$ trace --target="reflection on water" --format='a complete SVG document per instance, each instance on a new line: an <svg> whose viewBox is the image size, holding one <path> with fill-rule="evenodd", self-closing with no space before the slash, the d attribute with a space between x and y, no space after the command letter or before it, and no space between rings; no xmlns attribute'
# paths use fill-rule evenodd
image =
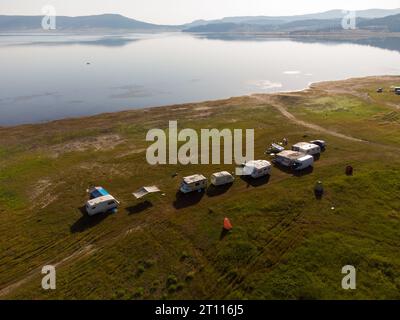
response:
<svg viewBox="0 0 400 320"><path fill-rule="evenodd" d="M400 73L400 44L396 38L368 39L351 42L324 41L306 38L286 39L268 39L260 37L237 35L193 35L176 33L158 34L88 35L0 35L0 69L5 76L0 77L0 125L10 125L109 112L127 109L224 98L258 92L271 92L303 89L312 82L361 76Z"/></svg>
<svg viewBox="0 0 400 320"><path fill-rule="evenodd" d="M295 42L312 43L336 44L345 43L350 43L363 45L367 45L379 48L391 50L398 51L400 52L400 37L377 37L352 40L340 39L342 40L326 40L321 37L299 36L286 36L279 40L290 40ZM251 34L208 33L207 33L202 34L195 34L194 36L200 38L212 40L235 41L275 41L279 39L269 36L269 37L261 34L257 35Z"/></svg>

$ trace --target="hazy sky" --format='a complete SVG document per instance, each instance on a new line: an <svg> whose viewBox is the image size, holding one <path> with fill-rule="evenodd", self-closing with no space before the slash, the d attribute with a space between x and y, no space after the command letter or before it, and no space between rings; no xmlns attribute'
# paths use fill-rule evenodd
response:
<svg viewBox="0 0 400 320"><path fill-rule="evenodd" d="M56 9L58 15L67 15L72 16L105 13L118 13L136 19L154 23L175 24L190 22L197 19L214 19L227 16L250 15L286 15L310 13L334 9L347 9L352 10L374 8L400 8L400 0L271 0L172 0L0 0L0 14L40 15L42 7L47 4L53 5Z"/></svg>

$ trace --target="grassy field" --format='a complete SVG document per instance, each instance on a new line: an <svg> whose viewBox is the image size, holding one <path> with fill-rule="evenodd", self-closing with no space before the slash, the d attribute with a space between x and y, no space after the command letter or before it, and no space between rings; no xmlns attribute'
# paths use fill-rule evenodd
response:
<svg viewBox="0 0 400 320"><path fill-rule="evenodd" d="M400 85L400 77L378 77L317 84L304 92L234 98L226 100L132 111L0 129L0 299L400 299L400 197L400 98L388 90L391 85ZM153 128L168 128L168 120L178 120L179 128L243 128L255 128L256 159L270 159L263 154L271 142L287 137L290 143L314 139L325 139L329 146L310 172L297 176L274 167L270 179L248 183L238 178L230 188L219 194L209 192L182 197L177 192L182 177L194 173L210 174L222 170L234 171L234 165L171 165L149 166L146 161L146 132ZM80 211L87 198L86 189L92 185L102 185L122 203L118 212L89 218ZM41 267L48 264L57 265L57 291L44 291L41 287ZM341 287L342 267L348 264L357 267L357 290L344 291ZM145 201L138 201L130 194L142 186L157 184L166 195L153 195ZM317 180L323 181L327 193L320 201L315 198L313 188ZM222 232L223 217L230 217L234 230L225 236ZM350 164L355 168L354 177L345 176L345 167ZM381 95L375 92L378 86L387 89ZM289 119L282 108L294 117Z"/></svg>

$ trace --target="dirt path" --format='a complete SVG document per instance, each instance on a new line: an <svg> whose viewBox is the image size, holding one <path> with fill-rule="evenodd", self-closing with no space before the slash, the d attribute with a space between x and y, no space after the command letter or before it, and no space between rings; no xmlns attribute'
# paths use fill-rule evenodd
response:
<svg viewBox="0 0 400 320"><path fill-rule="evenodd" d="M6 296L21 286L41 275L41 267L32 271L22 279L9 285L4 288L0 290L0 299ZM81 249L74 252L74 253L58 262L50 264L57 268L58 267L63 265L71 261L79 259L84 257L92 253L96 250L93 245L87 245Z"/></svg>
<svg viewBox="0 0 400 320"><path fill-rule="evenodd" d="M273 99L273 97L269 95L261 95L255 94L257 95L252 95L252 97L263 103L269 104L276 109L285 117L291 121L299 125L324 133L340 138L355 142L368 142L368 141L356 138L340 133L324 128L318 125L306 122L297 118L292 114L283 106Z"/></svg>

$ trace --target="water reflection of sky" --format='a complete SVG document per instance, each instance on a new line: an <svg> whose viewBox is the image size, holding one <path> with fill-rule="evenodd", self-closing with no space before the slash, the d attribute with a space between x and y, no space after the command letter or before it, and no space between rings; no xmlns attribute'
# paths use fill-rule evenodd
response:
<svg viewBox="0 0 400 320"><path fill-rule="evenodd" d="M3 75L0 79L0 125L8 125L109 112L133 108L216 99L258 92L269 92L297 90L307 87L310 82L339 79L360 76L400 73L400 46L398 42L388 39L366 40L362 43L318 42L308 40L232 38L199 36L195 37L187 34L130 34L121 36L71 35L43 36L39 35L28 35L0 36L0 69Z"/></svg>

